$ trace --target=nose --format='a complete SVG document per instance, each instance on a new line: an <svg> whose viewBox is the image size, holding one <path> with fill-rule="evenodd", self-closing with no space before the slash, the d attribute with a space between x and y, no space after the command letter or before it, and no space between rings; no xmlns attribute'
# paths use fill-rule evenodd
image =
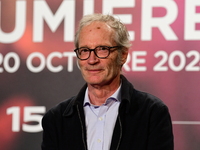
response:
<svg viewBox="0 0 200 150"><path fill-rule="evenodd" d="M88 63L92 65L98 63L99 62L99 58L95 55L94 51L91 51L90 57L88 59Z"/></svg>

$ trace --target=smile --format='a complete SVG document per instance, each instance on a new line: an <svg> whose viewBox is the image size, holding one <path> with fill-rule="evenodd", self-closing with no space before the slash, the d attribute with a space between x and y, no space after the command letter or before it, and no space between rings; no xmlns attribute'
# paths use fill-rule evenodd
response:
<svg viewBox="0 0 200 150"><path fill-rule="evenodd" d="M104 69L86 69L87 72L93 73L97 73L102 71Z"/></svg>

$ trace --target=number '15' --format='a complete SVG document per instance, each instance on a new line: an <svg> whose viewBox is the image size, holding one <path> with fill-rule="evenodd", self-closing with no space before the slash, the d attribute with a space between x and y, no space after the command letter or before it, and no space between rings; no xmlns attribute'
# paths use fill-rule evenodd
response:
<svg viewBox="0 0 200 150"><path fill-rule="evenodd" d="M42 130L41 124L42 116L41 114L44 114L46 110L47 109L43 106L26 106L25 108L24 106L23 119L22 130L25 132L31 132L31 133L43 131ZM12 115L12 131L15 132L19 132L20 130L20 111L21 111L20 107L16 106L15 106L7 109L7 115Z"/></svg>

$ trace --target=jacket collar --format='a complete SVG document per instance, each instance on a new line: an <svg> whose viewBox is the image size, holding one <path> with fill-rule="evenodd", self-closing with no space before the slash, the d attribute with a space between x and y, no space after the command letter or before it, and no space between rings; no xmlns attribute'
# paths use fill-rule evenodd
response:
<svg viewBox="0 0 200 150"><path fill-rule="evenodd" d="M121 92L121 101L122 99L120 106L121 108L124 107L126 113L131 112L129 111L133 108L130 107L134 106L135 108L136 104L136 101L134 99L136 98L134 98L136 93L135 93L136 91L131 83L122 75L121 76L122 83ZM133 103L135 104L132 104Z"/></svg>
<svg viewBox="0 0 200 150"><path fill-rule="evenodd" d="M134 93L133 86L122 74L120 77L122 81L121 94L121 103L124 105L126 105L126 112L128 113L130 109L130 105L132 101L131 100ZM87 88L87 84L85 84L81 89L78 94L78 95L72 98L72 99L67 106L63 114L63 116L68 116L72 115L75 110L77 106L77 104L79 108L83 107L84 98L86 89Z"/></svg>
<svg viewBox="0 0 200 150"><path fill-rule="evenodd" d="M78 105L78 107L83 107L83 103L86 89L87 88L87 84L85 84L81 89L78 94L77 96L71 98L71 100L67 106L63 114L63 116L68 116L72 115Z"/></svg>

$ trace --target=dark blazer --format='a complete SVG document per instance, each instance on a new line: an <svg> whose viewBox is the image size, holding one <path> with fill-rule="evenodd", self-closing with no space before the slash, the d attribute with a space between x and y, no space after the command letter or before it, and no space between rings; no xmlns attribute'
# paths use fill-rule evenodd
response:
<svg viewBox="0 0 200 150"><path fill-rule="evenodd" d="M174 145L173 140L172 125L170 115L167 106L160 100L154 96L134 89L131 83L123 76L121 76L122 81L121 94L121 102L119 108L119 114L117 118L112 138L111 146L110 150L173 150ZM86 134L85 117L83 107L84 96L87 85L84 85L76 97L73 97L59 104L53 108L48 111L44 116L42 120L43 132L42 150L87 150Z"/></svg>

